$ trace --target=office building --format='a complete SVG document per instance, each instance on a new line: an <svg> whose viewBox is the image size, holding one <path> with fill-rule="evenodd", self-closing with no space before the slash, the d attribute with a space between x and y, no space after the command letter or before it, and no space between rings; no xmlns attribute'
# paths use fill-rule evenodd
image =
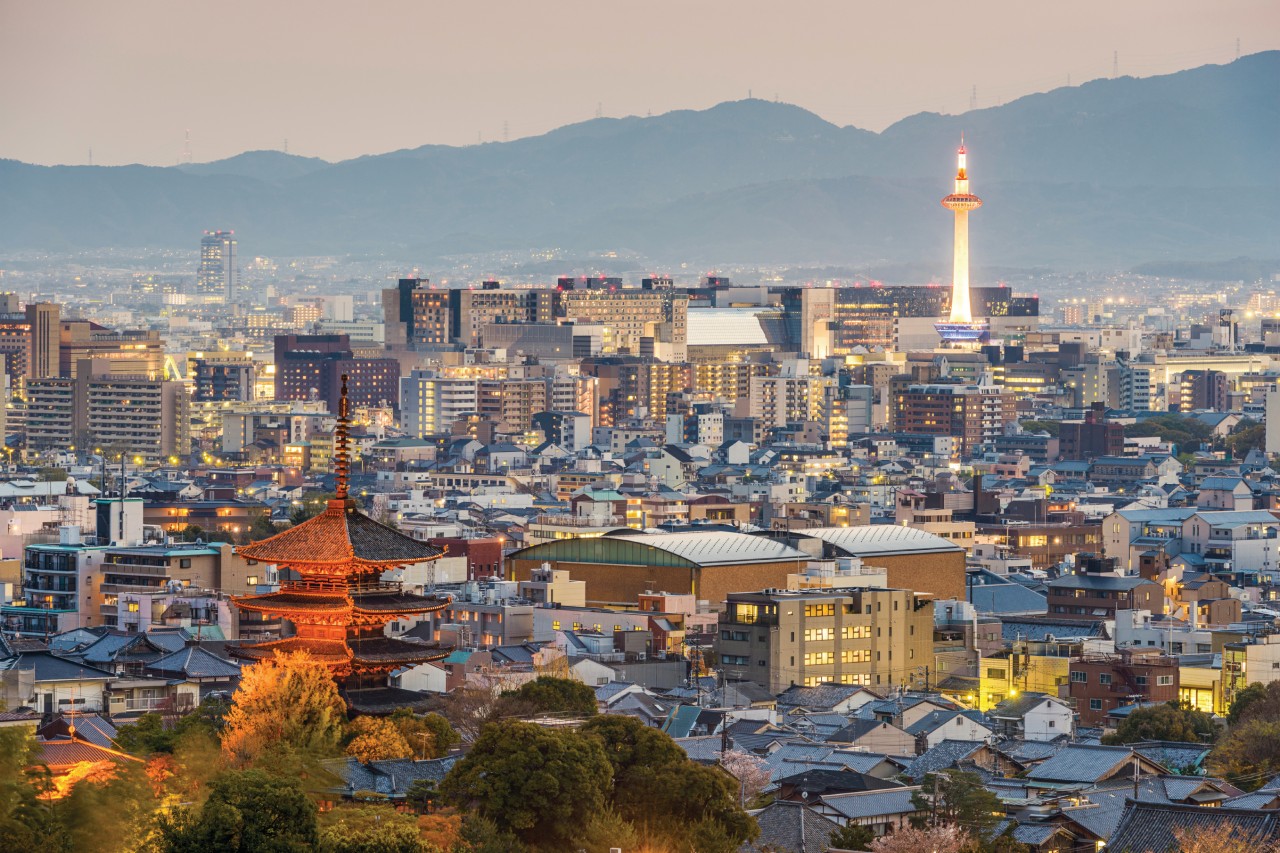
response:
<svg viewBox="0 0 1280 853"><path fill-rule="evenodd" d="M728 680L753 681L775 695L793 686L832 684L861 685L872 688L922 687L928 683L933 665L933 632L934 610L931 598L904 589L856 588L848 589L775 590L729 594L720 620L717 647L722 668Z"/></svg>
<svg viewBox="0 0 1280 853"><path fill-rule="evenodd" d="M400 361L393 358L360 358L355 355L346 335L291 335L275 336L275 399L292 401L325 400L330 412L335 412L341 390L341 376L348 375L350 401L353 406L399 406Z"/></svg>
<svg viewBox="0 0 1280 853"><path fill-rule="evenodd" d="M20 309L15 293L0 294L0 353L4 358L6 372L15 386L19 386L27 379L44 379L60 375L59 353L60 333L60 306L52 303L32 303Z"/></svg>
<svg viewBox="0 0 1280 853"><path fill-rule="evenodd" d="M233 231L206 231L201 241L199 265L197 270L196 293L205 301L220 301L229 303L235 300L239 291L239 273L237 259L237 241Z"/></svg>
<svg viewBox="0 0 1280 853"><path fill-rule="evenodd" d="M952 436L958 439L958 449L961 455L969 456L983 443L994 440L1002 434L1006 423L1016 418L1015 396L998 386L984 384L972 385L939 384L913 384L895 394L893 420L896 429L903 433Z"/></svg>

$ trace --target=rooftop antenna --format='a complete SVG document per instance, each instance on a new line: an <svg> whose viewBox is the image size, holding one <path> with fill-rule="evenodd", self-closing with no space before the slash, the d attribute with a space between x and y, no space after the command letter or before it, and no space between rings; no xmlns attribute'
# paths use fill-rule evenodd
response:
<svg viewBox="0 0 1280 853"><path fill-rule="evenodd" d="M508 121L504 120L503 125L503 142L509 142L509 126Z"/></svg>
<svg viewBox="0 0 1280 853"><path fill-rule="evenodd" d="M287 154L289 153L288 148L288 137L284 138L283 153Z"/></svg>
<svg viewBox="0 0 1280 853"><path fill-rule="evenodd" d="M92 147L90 147L88 153L88 165L93 167L93 154Z"/></svg>
<svg viewBox="0 0 1280 853"><path fill-rule="evenodd" d="M1113 51L1113 63L1112 78L1114 79L1118 77L1118 51Z"/></svg>
<svg viewBox="0 0 1280 853"><path fill-rule="evenodd" d="M602 102L598 102L595 115L596 118L602 118Z"/></svg>
<svg viewBox="0 0 1280 853"><path fill-rule="evenodd" d="M186 164L191 164L192 160L192 156L190 135L190 131L188 128L185 132L185 138L183 156L183 162Z"/></svg>

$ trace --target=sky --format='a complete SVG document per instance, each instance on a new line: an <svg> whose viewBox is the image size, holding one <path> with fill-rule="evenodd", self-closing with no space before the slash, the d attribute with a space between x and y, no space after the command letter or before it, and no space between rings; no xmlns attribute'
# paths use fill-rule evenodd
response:
<svg viewBox="0 0 1280 853"><path fill-rule="evenodd" d="M429 144L465 145L534 135L599 115L623 116L702 108L751 96L795 103L833 122L878 131L903 117L924 111L959 113L976 104L987 108L1027 94L1112 75L1153 76L1280 47L1280 2L1270 0L977 0L973 2L830 0L654 0L626 3L603 0L493 0L483 3L429 0L294 0L56 0L0 0L0 157L41 164L172 165L187 158L200 163L262 148L336 160Z"/></svg>

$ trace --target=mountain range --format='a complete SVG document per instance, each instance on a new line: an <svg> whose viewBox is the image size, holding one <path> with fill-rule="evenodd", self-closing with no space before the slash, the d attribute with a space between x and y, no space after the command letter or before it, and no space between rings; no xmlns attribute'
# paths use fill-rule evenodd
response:
<svg viewBox="0 0 1280 853"><path fill-rule="evenodd" d="M461 147L431 145L334 163L271 151L250 152L212 163L170 167L40 166L0 159L0 251L191 247L205 229L234 228L245 255L361 254L425 261L447 255L554 247L573 252L612 250L658 260L716 263L936 263L945 274L951 239L949 216L937 203L952 188L955 148L964 133L974 191L987 202L970 223L974 264L1076 269L1275 256L1280 230L1280 51L1159 77L1102 79L959 115L919 114L877 133L835 125L796 106L759 100L727 102L705 110L582 122L531 138Z"/></svg>

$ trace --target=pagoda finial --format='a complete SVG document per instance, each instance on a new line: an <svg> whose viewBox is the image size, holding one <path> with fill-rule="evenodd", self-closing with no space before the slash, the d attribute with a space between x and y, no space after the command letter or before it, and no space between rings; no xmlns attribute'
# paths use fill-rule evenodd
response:
<svg viewBox="0 0 1280 853"><path fill-rule="evenodd" d="M334 454L335 472L337 476L335 499L343 502L348 498L350 465L349 436L348 374L342 374L338 416L334 438Z"/></svg>

